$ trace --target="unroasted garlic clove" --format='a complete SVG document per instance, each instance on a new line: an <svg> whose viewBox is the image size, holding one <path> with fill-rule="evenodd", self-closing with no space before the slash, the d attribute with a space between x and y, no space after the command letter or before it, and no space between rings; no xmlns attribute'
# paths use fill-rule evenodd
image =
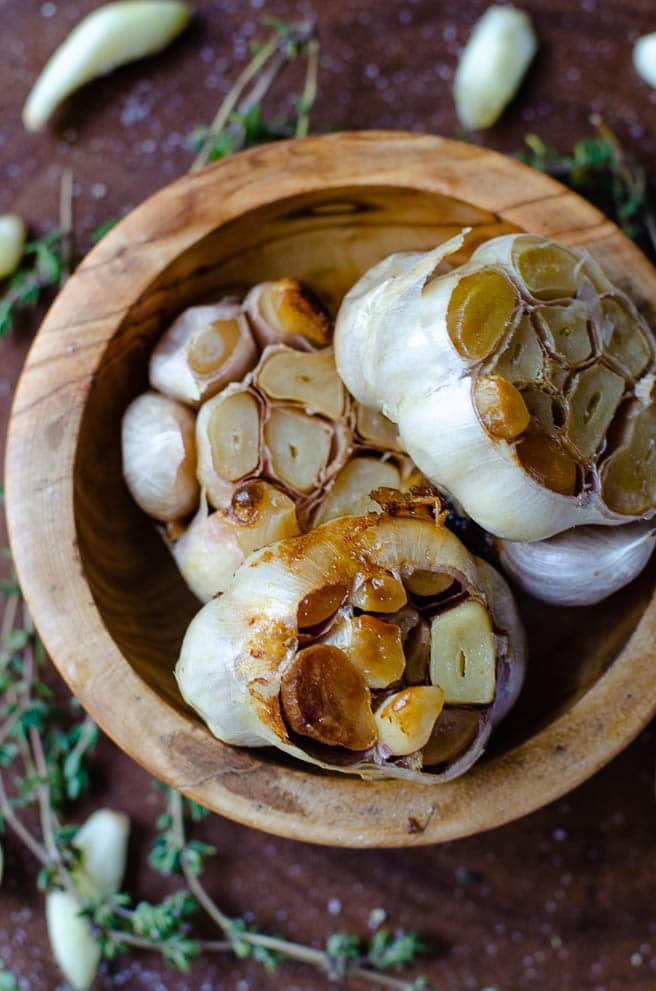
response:
<svg viewBox="0 0 656 991"><path fill-rule="evenodd" d="M468 600L436 616L431 622L431 682L444 689L446 703L473 704L488 704L494 699L496 658L493 629L487 609L478 601Z"/></svg>
<svg viewBox="0 0 656 991"><path fill-rule="evenodd" d="M645 567L656 545L656 525L652 522L639 522L617 527L579 527L566 531L547 540L528 543L501 541L500 558L503 569L518 585L535 598L553 605L572 606L592 605L603 600L636 578Z"/></svg>
<svg viewBox="0 0 656 991"><path fill-rule="evenodd" d="M96 975L101 957L101 948L91 928L89 919L80 915L81 904L74 895L66 891L51 891L46 896L46 922L49 941L55 959L66 980L75 991L88 991Z"/></svg>
<svg viewBox="0 0 656 991"><path fill-rule="evenodd" d="M261 283L251 289L244 300L244 309L248 316L256 338L261 347L272 344L283 343L300 350L309 350L326 347L330 342L332 335L332 321L313 293L293 278L283 278L278 280Z"/></svg>
<svg viewBox="0 0 656 991"><path fill-rule="evenodd" d="M183 312L161 337L151 355L149 375L151 385L165 394L194 406L214 395L233 382L239 381L257 362L258 350L241 306L232 300L227 299L215 304L191 307Z"/></svg>
<svg viewBox="0 0 656 991"><path fill-rule="evenodd" d="M537 50L538 41L529 16L523 11L511 6L490 6L478 21L460 57L454 84L454 93L458 117L463 127L473 129L486 128L492 126L515 95L524 76Z"/></svg>
<svg viewBox="0 0 656 991"><path fill-rule="evenodd" d="M34 85L23 110L23 121L27 130L38 130L45 124L58 105L75 91L90 81L132 61L154 54L169 44L186 26L193 10L188 4L170 0L120 0L95 9L78 24L51 57Z"/></svg>
<svg viewBox="0 0 656 991"><path fill-rule="evenodd" d="M199 488L196 473L195 416L189 409L169 398L149 391L133 401L123 416L121 433L123 473L132 497L147 514L161 521L171 521L187 515L197 507L199 496Z"/></svg>
<svg viewBox="0 0 656 991"><path fill-rule="evenodd" d="M428 742L444 702L444 693L439 686L412 686L390 695L375 713L375 718L378 730L378 745L380 749L396 756L408 755L419 750Z"/></svg>
<svg viewBox="0 0 656 991"><path fill-rule="evenodd" d="M0 215L0 280L11 276L20 264L26 239L27 229L21 218L12 214Z"/></svg>

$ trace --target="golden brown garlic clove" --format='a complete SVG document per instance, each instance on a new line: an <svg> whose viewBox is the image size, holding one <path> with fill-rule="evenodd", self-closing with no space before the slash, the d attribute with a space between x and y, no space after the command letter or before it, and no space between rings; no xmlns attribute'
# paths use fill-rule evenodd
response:
<svg viewBox="0 0 656 991"><path fill-rule="evenodd" d="M444 693L439 686L412 686L395 693L387 698L374 714L378 731L379 748L388 750L393 756L405 756L420 750L428 742L444 702Z"/></svg>
<svg viewBox="0 0 656 991"><path fill-rule="evenodd" d="M261 347L272 344L283 343L300 350L311 350L325 347L330 343L332 335L332 321L314 294L295 279L286 277L278 280L261 283L251 289L244 302L244 309L248 316L256 338Z"/></svg>

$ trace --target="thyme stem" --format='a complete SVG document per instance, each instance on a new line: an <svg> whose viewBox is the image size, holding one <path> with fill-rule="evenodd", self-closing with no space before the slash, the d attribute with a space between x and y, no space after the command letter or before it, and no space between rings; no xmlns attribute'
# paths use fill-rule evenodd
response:
<svg viewBox="0 0 656 991"><path fill-rule="evenodd" d="M319 45L318 40L313 38L307 44L307 64L305 84L298 103L299 109L295 137L306 137L309 131L310 113L316 99L319 67Z"/></svg>

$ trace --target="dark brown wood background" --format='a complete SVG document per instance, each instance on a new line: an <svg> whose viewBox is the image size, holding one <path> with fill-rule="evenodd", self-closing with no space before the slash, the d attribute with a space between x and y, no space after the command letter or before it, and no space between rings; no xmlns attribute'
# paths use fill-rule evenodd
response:
<svg viewBox="0 0 656 991"><path fill-rule="evenodd" d="M216 817L206 821L201 832L221 850L209 875L210 887L229 913L255 917L262 927L321 944L330 931L353 930L366 934L371 910L384 907L392 924L421 930L433 946L422 972L442 991L567 991L647 991L656 987L656 813L654 797L655 734L651 727L616 761L569 797L522 821L486 835L437 847L395 852L352 852L319 848L268 837ZM96 6L91 0L0 0L0 212L17 211L39 232L56 223L58 184L63 166L73 167L76 183L76 225L81 246L99 222L122 213L186 170L191 159L184 140L193 124L208 121L242 63L263 12L286 18L316 13L322 42L320 92L313 121L314 129L383 127L457 133L451 90L456 58L471 26L487 4L480 0L315 0L315 4L285 0L194 0L201 16L168 53L100 80L76 96L45 135L27 135L20 125L20 109L38 69L76 21ZM625 142L656 173L656 94L637 78L630 59L634 38L656 28L654 0L524 0L543 44L522 91L500 125L479 139L501 150L514 151L528 130L563 149L589 130L589 113L600 111ZM61 982L45 941L42 897L34 889L35 866L10 838L6 842L5 880L0 891L0 957L35 991L56 988ZM330 986L309 970L291 965L269 979L256 965L219 959L201 961L187 977L167 970L155 957L141 956L102 973L97 987L162 990L321 991ZM134 821L127 886L142 897L157 898L168 886L144 865L158 801L146 774L105 741L94 760L94 794L88 808L102 804L126 810ZM30 318L0 345L0 443L4 437L12 391L37 321ZM279 92L291 91L301 78L294 67ZM290 104L282 94L273 110L283 112Z"/></svg>

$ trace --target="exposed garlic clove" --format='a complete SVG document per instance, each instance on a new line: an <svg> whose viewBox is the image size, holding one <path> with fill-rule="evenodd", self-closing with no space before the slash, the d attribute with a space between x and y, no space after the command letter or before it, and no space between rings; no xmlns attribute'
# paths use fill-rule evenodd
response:
<svg viewBox="0 0 656 991"><path fill-rule="evenodd" d="M53 954L66 979L76 991L87 991L95 977L101 957L101 950L88 918L80 915L81 900L106 897L120 888L125 870L129 829L129 821L126 816L108 809L101 809L91 815L77 832L72 842L81 854L81 862L72 869L71 876L81 899L67 891L50 891L46 896L46 920L49 939Z"/></svg>
<svg viewBox="0 0 656 991"><path fill-rule="evenodd" d="M444 708L436 722L430 737L424 746L422 754L424 767L428 767L453 761L470 747L479 731L480 715L477 711L461 708Z"/></svg>
<svg viewBox="0 0 656 991"><path fill-rule="evenodd" d="M174 0L121 0L100 7L93 11L78 24L50 58L34 86L23 109L23 123L28 130L38 130L45 124L58 105L78 89L90 81L132 61L154 54L164 48L186 27L192 12L190 5Z"/></svg>
<svg viewBox="0 0 656 991"><path fill-rule="evenodd" d="M649 85L656 88L656 31L647 35L640 37L635 43L633 51L633 62L638 75Z"/></svg>
<svg viewBox="0 0 656 991"><path fill-rule="evenodd" d="M428 742L444 702L444 693L439 686L412 686L390 695L375 713L375 718L378 729L378 747L389 751L393 756L404 756L418 751Z"/></svg>
<svg viewBox="0 0 656 991"><path fill-rule="evenodd" d="M343 603L348 593L348 585L341 583L323 586L308 593L299 604L297 612L297 625L300 630L306 630L319 625L332 617Z"/></svg>
<svg viewBox="0 0 656 991"><path fill-rule="evenodd" d="M291 489L306 494L318 487L328 466L333 445L333 429L329 424L317 417L313 417L289 407L274 407L270 412L264 427L264 440L270 461L273 476Z"/></svg>
<svg viewBox="0 0 656 991"><path fill-rule="evenodd" d="M165 394L194 406L216 394L231 383L239 380L256 365L258 350L242 308L238 303L228 299L215 304L192 307L184 311L161 337L151 356L149 373L151 385Z"/></svg>
<svg viewBox="0 0 656 991"><path fill-rule="evenodd" d="M592 605L603 600L636 578L645 567L656 545L656 523L640 522L617 527L577 527L544 541L528 543L501 542L500 559L505 572L531 596L553 605L578 606Z"/></svg>
<svg viewBox="0 0 656 991"><path fill-rule="evenodd" d="M402 445L425 476L448 494L482 527L502 539L528 541L544 539L573 526L592 524L615 525L656 513L656 469L646 443L656 404L651 386L656 368L655 350L647 325L631 301L611 285L594 261L582 252L533 235L521 234L497 237L478 246L468 262L443 274L435 267L463 242L457 239L425 255L392 256L368 272L346 296L338 315L335 342L338 371L355 397L398 423ZM404 334L397 333L402 312Z"/></svg>
<svg viewBox="0 0 656 991"><path fill-rule="evenodd" d="M240 383L228 386L223 392L204 403L199 412L196 424L196 439L198 454L198 478L210 501L216 508L227 508L236 489L241 481L259 473L261 467L262 413L261 403L255 394Z"/></svg>
<svg viewBox="0 0 656 991"><path fill-rule="evenodd" d="M412 594L422 598L435 597L441 595L454 584L454 579L452 575L441 572L435 572L424 569L417 569L404 576L404 583L408 591Z"/></svg>
<svg viewBox="0 0 656 991"><path fill-rule="evenodd" d="M352 662L362 673L369 688L374 689L385 688L400 679L405 669L405 658L400 627L394 623L384 621L374 616L365 614L355 617L349 615L332 631L326 641L343 649Z"/></svg>
<svg viewBox="0 0 656 991"><path fill-rule="evenodd" d="M492 126L515 95L538 47L538 41L530 19L524 11L510 6L493 6L488 8L476 24L460 57L454 84L454 93L458 117L463 127L470 129L486 128Z"/></svg>
<svg viewBox="0 0 656 991"><path fill-rule="evenodd" d="M261 347L272 344L283 343L300 350L309 350L326 347L332 339L332 321L313 293L294 279L283 278L276 281L260 283L251 289L244 300L244 309L248 316L256 338Z"/></svg>
<svg viewBox="0 0 656 991"><path fill-rule="evenodd" d="M295 732L329 746L335 746L357 751L365 750L375 743L377 735L376 726L371 710L369 692L362 674L343 651L331 645L316 644L298 652L283 674L281 682L281 698L284 714L290 726Z"/></svg>
<svg viewBox="0 0 656 991"><path fill-rule="evenodd" d="M12 214L0 215L0 279L4 279L12 275L18 267L21 261L27 233L26 226L20 217Z"/></svg>
<svg viewBox="0 0 656 991"><path fill-rule="evenodd" d="M384 461L365 455L351 458L338 474L319 506L312 524L316 526L335 518L348 515L359 515L369 512L379 512L379 506L369 498L372 491L381 487L396 489L401 487L401 476L396 466L391 461Z"/></svg>
<svg viewBox="0 0 656 991"><path fill-rule="evenodd" d="M326 350L311 353L298 351L287 347L269 348L263 355L255 376L256 385L269 399L297 403L308 412L319 413L335 421L345 414L347 400L346 391L337 374L332 351Z"/></svg>
<svg viewBox="0 0 656 991"><path fill-rule="evenodd" d="M444 689L446 703L469 704L488 704L494 699L496 656L493 629L487 609L478 601L468 600L436 616L431 622L431 682Z"/></svg>
<svg viewBox="0 0 656 991"><path fill-rule="evenodd" d="M357 608L374 612L393 613L403 608L407 601L407 594L401 581L393 575L381 569L370 569L369 571L357 576L355 582L352 594L352 602Z"/></svg>
<svg viewBox="0 0 656 991"><path fill-rule="evenodd" d="M123 473L132 497L147 514L161 521L174 520L187 515L197 507L199 496L199 488L196 473L195 416L189 409L169 398L149 391L133 401L124 414L121 434L123 466Z"/></svg>
<svg viewBox="0 0 656 991"><path fill-rule="evenodd" d="M185 532L173 543L171 551L182 576L193 593L204 603L226 590L237 570L248 554L278 540L293 536L300 533L294 503L287 495L268 483L259 480L247 483L235 493L230 508L210 513L204 498L197 514Z"/></svg>
<svg viewBox="0 0 656 991"><path fill-rule="evenodd" d="M355 403L356 432L360 440L368 446L376 447L386 451L402 451L396 426L381 413L359 403Z"/></svg>
<svg viewBox="0 0 656 991"><path fill-rule="evenodd" d="M409 629L404 639L404 648L406 659L406 668L404 674L404 680L409 684L424 684L428 682L429 678L430 655L431 649L431 638L430 625L424 618L418 618L417 623Z"/></svg>

